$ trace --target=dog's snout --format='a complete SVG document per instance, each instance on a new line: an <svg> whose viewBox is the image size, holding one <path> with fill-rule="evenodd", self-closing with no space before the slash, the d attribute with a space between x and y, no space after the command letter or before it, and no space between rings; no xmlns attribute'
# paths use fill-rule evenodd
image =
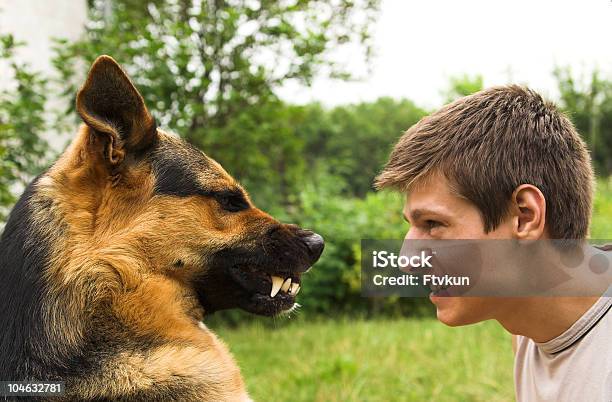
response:
<svg viewBox="0 0 612 402"><path fill-rule="evenodd" d="M312 260L312 265L318 260L322 253L324 248L324 240L322 236L316 233L312 232L302 238L302 240L306 245L309 251L309 255Z"/></svg>
<svg viewBox="0 0 612 402"><path fill-rule="evenodd" d="M266 252L270 257L274 258L276 263L281 265L285 269L298 273L306 272L317 262L322 254L324 247L324 240L322 236L310 230L300 228L299 226L291 224L284 224L271 227L266 233L264 247Z"/></svg>

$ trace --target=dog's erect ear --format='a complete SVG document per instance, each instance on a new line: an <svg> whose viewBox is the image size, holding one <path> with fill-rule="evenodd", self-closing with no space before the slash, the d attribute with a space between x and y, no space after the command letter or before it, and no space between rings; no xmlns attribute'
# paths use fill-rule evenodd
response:
<svg viewBox="0 0 612 402"><path fill-rule="evenodd" d="M147 109L142 97L120 66L110 56L101 56L96 59L91 68L85 83L77 94L76 103L77 110L84 122L98 135L103 135L107 137L103 143L106 145L105 156L112 165L119 164L124 159L126 152L136 152L141 151L152 145L157 135L155 121Z"/></svg>

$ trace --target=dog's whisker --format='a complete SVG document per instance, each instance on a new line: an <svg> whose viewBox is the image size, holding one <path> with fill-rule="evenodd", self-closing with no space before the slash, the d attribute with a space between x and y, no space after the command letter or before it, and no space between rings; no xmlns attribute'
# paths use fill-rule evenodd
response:
<svg viewBox="0 0 612 402"><path fill-rule="evenodd" d="M277 318L290 319L292 315L297 315L301 306L299 303L294 303L292 307L279 313L279 314L274 317L275 319Z"/></svg>

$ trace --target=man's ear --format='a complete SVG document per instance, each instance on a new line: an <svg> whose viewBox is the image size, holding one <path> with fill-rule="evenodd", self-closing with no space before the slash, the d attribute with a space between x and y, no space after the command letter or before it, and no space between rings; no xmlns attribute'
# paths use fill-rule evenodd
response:
<svg viewBox="0 0 612 402"><path fill-rule="evenodd" d="M77 94L76 107L79 114L85 123L93 130L93 135L104 136L100 143L105 144L104 156L113 166L121 163L127 153L142 151L153 144L157 136L155 121L145 106L143 98L117 63L111 57L103 55L97 58L93 64L88 74L87 80Z"/></svg>
<svg viewBox="0 0 612 402"><path fill-rule="evenodd" d="M544 196L540 189L533 185L529 184L523 184L516 188L512 196L512 211L513 215L512 219L514 236L519 239L530 240L536 240L542 238L545 234L546 212L546 201Z"/></svg>

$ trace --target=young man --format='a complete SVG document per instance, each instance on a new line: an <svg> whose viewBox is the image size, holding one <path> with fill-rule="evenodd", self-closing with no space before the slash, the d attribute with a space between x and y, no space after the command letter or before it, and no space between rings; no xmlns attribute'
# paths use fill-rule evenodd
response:
<svg viewBox="0 0 612 402"><path fill-rule="evenodd" d="M594 177L589 155L585 145L569 120L532 90L517 86L508 86L489 89L455 101L417 123L404 134L395 147L386 166L377 179L377 188L393 188L406 193L404 215L411 225L405 239L512 239L529 241L547 239L585 239L588 235L592 205ZM512 334L516 353L515 368L516 397L520 401L612 401L612 297L600 297L601 293L588 297L430 297L436 306L438 319L451 327L495 319Z"/></svg>

